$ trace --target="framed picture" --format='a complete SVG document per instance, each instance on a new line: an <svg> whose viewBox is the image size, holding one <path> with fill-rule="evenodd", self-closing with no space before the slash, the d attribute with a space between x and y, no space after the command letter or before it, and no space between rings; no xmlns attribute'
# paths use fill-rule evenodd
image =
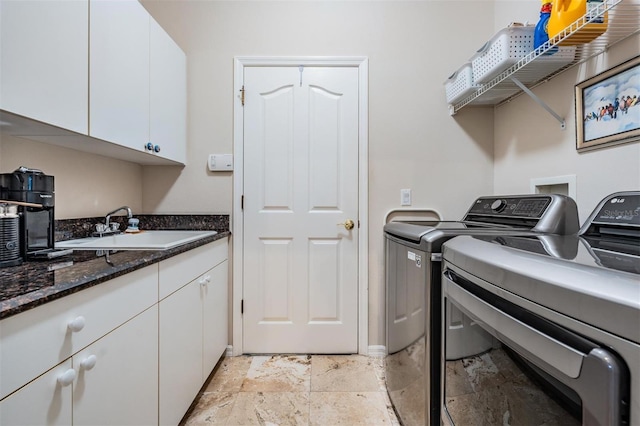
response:
<svg viewBox="0 0 640 426"><path fill-rule="evenodd" d="M575 86L576 106L576 118L577 150L584 150L640 140L640 55L609 70L595 76Z"/></svg>

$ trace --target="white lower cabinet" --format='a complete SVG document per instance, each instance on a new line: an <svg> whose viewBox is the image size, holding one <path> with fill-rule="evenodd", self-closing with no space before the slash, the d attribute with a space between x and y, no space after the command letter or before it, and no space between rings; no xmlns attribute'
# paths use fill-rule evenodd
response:
<svg viewBox="0 0 640 426"><path fill-rule="evenodd" d="M181 284L178 276L189 277L202 270L205 265L213 266L160 301L159 306L159 403L160 407L159 424L164 425L175 425L179 423L205 381L225 351L228 341L227 335L228 275L227 253L228 247L226 239L216 242L160 263L160 295Z"/></svg>
<svg viewBox="0 0 640 426"><path fill-rule="evenodd" d="M203 297L203 362L202 381L206 380L220 358L225 351L228 343L228 261L226 260L209 272L210 279L202 289Z"/></svg>
<svg viewBox="0 0 640 426"><path fill-rule="evenodd" d="M228 285L228 240L222 239L175 256L159 263L130 273L0 321L0 425L131 425L178 424L226 348L228 329Z"/></svg>
<svg viewBox="0 0 640 426"><path fill-rule="evenodd" d="M158 340L157 304L140 314L73 356L73 366L77 373L73 388L73 425L152 425L158 423L158 362L157 358Z"/></svg>
<svg viewBox="0 0 640 426"><path fill-rule="evenodd" d="M0 400L112 331L148 308L157 304L158 298L158 265L151 265L48 303L0 321Z"/></svg>
<svg viewBox="0 0 640 426"><path fill-rule="evenodd" d="M65 374L75 374L70 358L0 402L0 425L28 426L39 425L70 425L72 421L72 379L66 383L61 384L58 379L64 383Z"/></svg>
<svg viewBox="0 0 640 426"><path fill-rule="evenodd" d="M202 315L200 297L200 287L193 281L159 303L159 321L160 327L159 362L161 367L159 373L160 425L177 425L190 405L201 386L202 366Z"/></svg>

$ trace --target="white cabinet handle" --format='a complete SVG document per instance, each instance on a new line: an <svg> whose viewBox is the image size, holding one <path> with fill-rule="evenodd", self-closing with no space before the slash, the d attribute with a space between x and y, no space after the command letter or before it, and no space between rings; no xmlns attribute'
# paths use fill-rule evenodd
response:
<svg viewBox="0 0 640 426"><path fill-rule="evenodd" d="M207 284L211 282L211 276L209 275L205 275L198 281L201 286L205 286Z"/></svg>
<svg viewBox="0 0 640 426"><path fill-rule="evenodd" d="M80 364L81 368L85 369L86 370L91 370L96 365L97 359L96 355L91 355L81 361Z"/></svg>
<svg viewBox="0 0 640 426"><path fill-rule="evenodd" d="M69 385L74 381L76 377L76 373L74 369L68 369L68 370L61 374L57 379L58 383L62 386L65 387Z"/></svg>
<svg viewBox="0 0 640 426"><path fill-rule="evenodd" d="M74 319L68 323L68 329L72 331L73 332L77 332L81 331L84 327L86 322L84 317L83 316L79 316Z"/></svg>

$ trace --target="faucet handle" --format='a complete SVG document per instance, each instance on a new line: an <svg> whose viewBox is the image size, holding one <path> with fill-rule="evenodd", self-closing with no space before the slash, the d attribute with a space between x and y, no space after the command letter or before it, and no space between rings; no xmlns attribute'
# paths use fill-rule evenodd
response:
<svg viewBox="0 0 640 426"><path fill-rule="evenodd" d="M111 231L118 231L120 227L120 223L116 222L111 222L110 225Z"/></svg>
<svg viewBox="0 0 640 426"><path fill-rule="evenodd" d="M108 229L106 224L99 223L95 225L96 232L101 233L106 232Z"/></svg>

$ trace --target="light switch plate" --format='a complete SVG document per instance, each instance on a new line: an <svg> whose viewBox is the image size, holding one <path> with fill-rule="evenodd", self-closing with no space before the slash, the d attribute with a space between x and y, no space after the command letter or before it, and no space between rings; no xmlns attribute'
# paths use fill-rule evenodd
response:
<svg viewBox="0 0 640 426"><path fill-rule="evenodd" d="M411 189L401 189L401 205L404 206L410 206L411 204Z"/></svg>
<svg viewBox="0 0 640 426"><path fill-rule="evenodd" d="M233 171L233 154L210 154L208 158L208 169L211 171Z"/></svg>

